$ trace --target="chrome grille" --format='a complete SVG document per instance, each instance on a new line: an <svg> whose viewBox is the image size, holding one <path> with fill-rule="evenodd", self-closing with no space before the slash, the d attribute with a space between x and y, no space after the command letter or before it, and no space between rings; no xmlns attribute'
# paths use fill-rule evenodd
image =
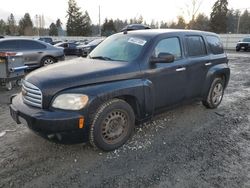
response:
<svg viewBox="0 0 250 188"><path fill-rule="evenodd" d="M22 95L24 103L25 103L32 106L42 108L42 93L40 89L34 85L24 80L22 82Z"/></svg>

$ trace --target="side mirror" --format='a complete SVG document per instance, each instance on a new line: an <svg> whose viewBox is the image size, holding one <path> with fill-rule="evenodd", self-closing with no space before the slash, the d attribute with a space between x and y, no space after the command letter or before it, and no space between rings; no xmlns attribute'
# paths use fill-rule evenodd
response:
<svg viewBox="0 0 250 188"><path fill-rule="evenodd" d="M150 60L151 63L170 63L174 62L175 58L176 57L172 54L168 53L159 53L158 57L152 57Z"/></svg>

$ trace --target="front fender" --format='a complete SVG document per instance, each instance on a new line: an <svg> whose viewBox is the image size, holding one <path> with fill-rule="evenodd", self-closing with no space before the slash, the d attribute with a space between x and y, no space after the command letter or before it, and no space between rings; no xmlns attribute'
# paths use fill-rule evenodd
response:
<svg viewBox="0 0 250 188"><path fill-rule="evenodd" d="M225 64L218 64L214 66L211 67L208 71L206 76L206 80L203 89L203 97L205 100L207 96L211 85L214 79L215 78L220 76L224 76L225 80L225 88L227 87L230 77L230 69L228 65L229 64L223 63Z"/></svg>
<svg viewBox="0 0 250 188"><path fill-rule="evenodd" d="M138 120L141 120L151 116L153 112L154 108L154 95L152 83L150 81L141 79L129 79L131 80L126 80L110 82L103 83L90 85L76 88L64 91L65 92L77 93L81 93L85 94L89 96L89 103L87 107L88 114L94 114L99 106L105 102L111 99L116 98L126 98L126 97L135 99L136 103L136 107L137 107L139 112L138 114Z"/></svg>

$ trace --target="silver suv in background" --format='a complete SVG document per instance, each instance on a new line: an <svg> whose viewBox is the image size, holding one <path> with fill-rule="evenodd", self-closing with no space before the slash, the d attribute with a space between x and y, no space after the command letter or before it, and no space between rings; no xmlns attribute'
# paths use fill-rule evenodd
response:
<svg viewBox="0 0 250 188"><path fill-rule="evenodd" d="M63 48L61 48L55 47L47 43L38 40L26 39L16 39L18 38L12 39L8 39L4 38L6 39L0 39L0 52L7 52L5 51L14 52L19 52L23 53L24 61L25 65L27 65L30 67L40 67L45 65L52 64L58 61L66 59L65 58Z"/></svg>

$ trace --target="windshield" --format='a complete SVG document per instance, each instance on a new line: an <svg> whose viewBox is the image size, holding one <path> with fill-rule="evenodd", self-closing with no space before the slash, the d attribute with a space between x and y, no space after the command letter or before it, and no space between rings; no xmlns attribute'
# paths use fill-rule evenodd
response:
<svg viewBox="0 0 250 188"><path fill-rule="evenodd" d="M245 38L244 37L243 42L250 42L250 38Z"/></svg>
<svg viewBox="0 0 250 188"><path fill-rule="evenodd" d="M91 58L101 59L105 60L124 61L129 62L135 60L140 54L144 45L145 45L147 41L146 40L141 38L133 37L126 35L122 35L118 34L120 35L114 35L110 37L109 37L105 40L92 51L88 57Z"/></svg>

